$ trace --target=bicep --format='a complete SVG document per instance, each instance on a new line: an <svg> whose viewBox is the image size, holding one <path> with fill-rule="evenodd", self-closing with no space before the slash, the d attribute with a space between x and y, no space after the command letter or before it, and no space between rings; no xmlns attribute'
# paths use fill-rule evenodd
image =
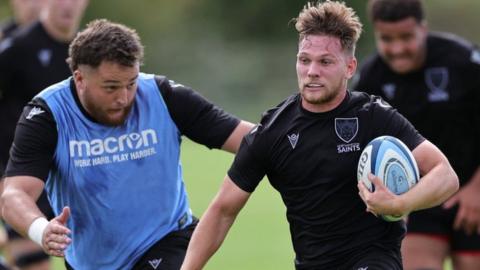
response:
<svg viewBox="0 0 480 270"><path fill-rule="evenodd" d="M4 180L4 194L17 193L25 193L27 194L36 201L40 196L43 190L44 186L44 182L40 179L36 177L30 176L15 176L11 177L6 177Z"/></svg>
<svg viewBox="0 0 480 270"><path fill-rule="evenodd" d="M231 216L236 216L247 202L251 194L243 190L234 183L228 175L224 177L224 181L219 191L212 204L212 208L213 206L226 215Z"/></svg>
<svg viewBox="0 0 480 270"><path fill-rule="evenodd" d="M417 146L412 152L413 155L416 161L421 175L425 175L427 173L435 167L442 163L449 163L448 160L438 147L437 147L428 140L425 140Z"/></svg>
<svg viewBox="0 0 480 270"><path fill-rule="evenodd" d="M233 131L225 142L222 147L222 149L230 152L235 153L238 151L240 145L243 138L254 126L252 123L245 121L242 120Z"/></svg>

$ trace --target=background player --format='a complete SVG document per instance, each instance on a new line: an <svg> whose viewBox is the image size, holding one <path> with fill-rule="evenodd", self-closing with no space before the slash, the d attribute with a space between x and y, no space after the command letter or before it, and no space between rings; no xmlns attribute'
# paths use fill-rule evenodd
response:
<svg viewBox="0 0 480 270"><path fill-rule="evenodd" d="M419 132L434 143L445 153L459 177L461 185L460 191L444 204L435 208L417 212L411 214L408 222L408 233L403 243L403 256L405 263L405 269L442 269L444 259L451 255L455 269L480 269L480 201L477 197L480 193L479 148L480 126L480 52L475 45L464 39L449 33L429 32L424 12L423 3L419 0L371 0L368 5L369 15L374 27L377 51L364 62L353 89L381 96L412 122Z"/></svg>
<svg viewBox="0 0 480 270"><path fill-rule="evenodd" d="M31 98L44 88L71 75L66 59L68 55L68 46L77 31L85 9L89 0L73 0L69 1L51 0L28 1L19 0L12 2L15 8L25 8L17 14L25 14L41 6L40 18L36 21L15 32L11 36L0 43L0 120L2 127L0 134L0 175L4 172L9 156L9 149L12 142L16 123L24 107ZM7 226L9 240L5 250L11 264L23 269L49 269L50 265L47 255L35 244L28 239L21 238L14 230ZM52 218L53 214L45 194L43 194L38 201L39 207L47 217Z"/></svg>

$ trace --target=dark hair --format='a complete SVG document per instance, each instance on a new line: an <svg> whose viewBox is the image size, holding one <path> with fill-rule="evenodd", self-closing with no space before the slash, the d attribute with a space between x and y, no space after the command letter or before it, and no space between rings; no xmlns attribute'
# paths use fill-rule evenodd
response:
<svg viewBox="0 0 480 270"><path fill-rule="evenodd" d="M299 32L299 40L303 40L307 35L316 34L322 34L339 38L343 49L345 49L353 54L355 50L355 45L359 38L362 31L362 24L352 8L346 6L344 2L326 1L325 3L317 2L317 4L311 3L307 3L299 14L298 18L294 18L296 30Z"/></svg>
<svg viewBox="0 0 480 270"><path fill-rule="evenodd" d="M68 62L72 71L77 70L79 65L87 65L91 67L96 68L100 65L102 61L109 61L117 63L124 66L133 66L137 63L142 64L143 58L143 46L136 31L124 25L111 22L105 19L100 19L88 23L86 29L78 33L70 45Z"/></svg>
<svg viewBox="0 0 480 270"><path fill-rule="evenodd" d="M369 0L367 8L370 20L373 22L377 21L396 22L407 18L412 17L418 22L422 22L425 17L424 11L423 4L421 0Z"/></svg>

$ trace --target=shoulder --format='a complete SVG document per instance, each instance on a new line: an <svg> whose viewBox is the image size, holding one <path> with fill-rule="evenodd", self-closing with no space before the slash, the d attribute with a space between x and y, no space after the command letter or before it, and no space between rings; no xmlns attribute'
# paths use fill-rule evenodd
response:
<svg viewBox="0 0 480 270"><path fill-rule="evenodd" d="M293 114L296 112L295 108L299 106L300 94L295 94L290 96L286 99L274 107L269 109L263 113L260 121L258 125L254 127L250 133L245 137L247 143L251 144L256 141L261 143L266 142L273 141L276 136L281 132L284 126L293 118Z"/></svg>
<svg viewBox="0 0 480 270"><path fill-rule="evenodd" d="M370 91L374 90L369 88L377 88L376 84L378 81L372 78L379 78L384 77L386 73L390 70L377 52L372 54L363 60L361 65L359 69L356 73L352 80L351 84L353 90L372 92Z"/></svg>
<svg viewBox="0 0 480 270"><path fill-rule="evenodd" d="M32 41L35 40L35 34L37 30L38 25L36 23L29 26L17 29L11 32L9 36L1 40L0 45L0 53L2 54L19 52L26 51L26 48L32 47Z"/></svg>
<svg viewBox="0 0 480 270"><path fill-rule="evenodd" d="M375 113L383 111L391 110L392 106L387 102L383 100L380 96L370 94L363 92L353 91L355 92L351 92L350 105L352 107L356 107L359 112L366 112Z"/></svg>
<svg viewBox="0 0 480 270"><path fill-rule="evenodd" d="M478 46L470 41L464 38L451 33L441 32L432 32L428 37L428 50L432 52L432 55L428 58L433 59L442 59L448 64L455 64L455 63L460 65L468 63L472 63L480 64L480 52Z"/></svg>
<svg viewBox="0 0 480 270"><path fill-rule="evenodd" d="M300 96L299 94L295 94L290 96L276 106L265 111L262 115L260 123L263 126L262 130L266 130L273 129L284 121L288 115L296 105L299 105Z"/></svg>

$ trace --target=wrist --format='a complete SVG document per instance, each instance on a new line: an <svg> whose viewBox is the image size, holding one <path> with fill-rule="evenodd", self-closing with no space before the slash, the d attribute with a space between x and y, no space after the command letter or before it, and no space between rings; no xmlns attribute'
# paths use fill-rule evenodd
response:
<svg viewBox="0 0 480 270"><path fill-rule="evenodd" d="M29 227L28 232L28 237L33 241L38 244L38 245L43 246L42 241L44 232L49 222L46 218L42 217L38 217L33 221Z"/></svg>

